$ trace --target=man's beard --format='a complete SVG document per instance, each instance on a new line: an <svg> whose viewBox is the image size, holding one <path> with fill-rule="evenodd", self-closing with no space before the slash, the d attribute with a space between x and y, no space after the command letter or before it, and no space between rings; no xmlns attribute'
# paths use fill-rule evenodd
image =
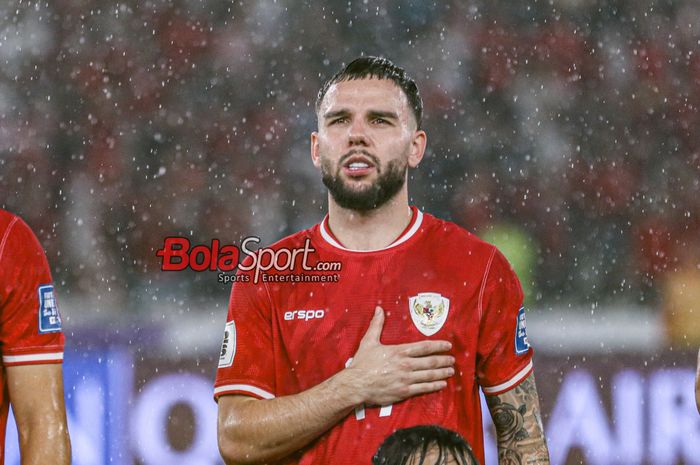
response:
<svg viewBox="0 0 700 465"><path fill-rule="evenodd" d="M378 159L373 156L363 152L367 156L373 161L378 173L378 178L369 186L358 189L354 189L348 186L345 180L340 177L343 157L339 162L335 174L331 174L332 166L331 161L323 157L321 165L322 180L337 204L342 208L365 212L375 209L383 205L395 196L402 188L406 179L407 162L401 158L392 160L387 163L384 170L380 165Z"/></svg>

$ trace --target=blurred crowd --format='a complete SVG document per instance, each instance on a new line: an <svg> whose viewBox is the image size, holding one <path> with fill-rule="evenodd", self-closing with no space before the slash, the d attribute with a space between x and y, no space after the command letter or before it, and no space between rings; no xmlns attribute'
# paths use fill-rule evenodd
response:
<svg viewBox="0 0 700 465"><path fill-rule="evenodd" d="M162 273L156 253L166 236L183 235L200 244L215 238L233 244L252 234L267 243L319 221L325 212L325 191L309 158L309 133L315 129L314 99L322 81L359 54L384 55L407 69L416 80L424 100L429 156L411 175L410 194L415 205L497 242L517 267L532 307L579 305L658 305L661 283L680 270L697 268L700 261L700 96L700 4L692 0L599 2L567 0L513 2L505 0L423 2L398 0L305 2L196 0L97 2L69 0L34 2L12 0L0 6L0 206L21 215L36 230L48 252L55 278L68 294L97 296L114 302L113 308L134 311L151 295L168 294L224 301L229 288L217 282L215 273Z"/></svg>

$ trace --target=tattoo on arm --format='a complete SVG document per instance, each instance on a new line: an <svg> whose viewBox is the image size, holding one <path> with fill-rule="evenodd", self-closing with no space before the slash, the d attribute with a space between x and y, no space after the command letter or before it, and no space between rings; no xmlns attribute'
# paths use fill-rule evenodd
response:
<svg viewBox="0 0 700 465"><path fill-rule="evenodd" d="M533 373L516 387L507 392L500 395L485 397L496 428L499 458L499 465L549 465L549 456L541 420L538 397Z"/></svg>

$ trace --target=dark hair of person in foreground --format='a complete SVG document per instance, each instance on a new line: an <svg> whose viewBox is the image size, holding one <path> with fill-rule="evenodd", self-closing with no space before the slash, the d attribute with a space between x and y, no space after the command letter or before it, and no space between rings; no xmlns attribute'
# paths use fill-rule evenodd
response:
<svg viewBox="0 0 700 465"><path fill-rule="evenodd" d="M480 465L473 453L470 446L460 434L436 425L422 425L397 430L385 439L375 454L371 465Z"/></svg>

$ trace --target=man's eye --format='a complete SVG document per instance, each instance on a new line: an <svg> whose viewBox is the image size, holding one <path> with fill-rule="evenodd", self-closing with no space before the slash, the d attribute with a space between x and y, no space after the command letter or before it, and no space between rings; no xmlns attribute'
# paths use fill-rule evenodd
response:
<svg viewBox="0 0 700 465"><path fill-rule="evenodd" d="M373 123L378 124L388 124L388 121L382 118L375 118L373 121Z"/></svg>
<svg viewBox="0 0 700 465"><path fill-rule="evenodd" d="M347 119L346 117L342 117L340 118L339 118L332 120L330 124L337 124L344 123L348 120Z"/></svg>

